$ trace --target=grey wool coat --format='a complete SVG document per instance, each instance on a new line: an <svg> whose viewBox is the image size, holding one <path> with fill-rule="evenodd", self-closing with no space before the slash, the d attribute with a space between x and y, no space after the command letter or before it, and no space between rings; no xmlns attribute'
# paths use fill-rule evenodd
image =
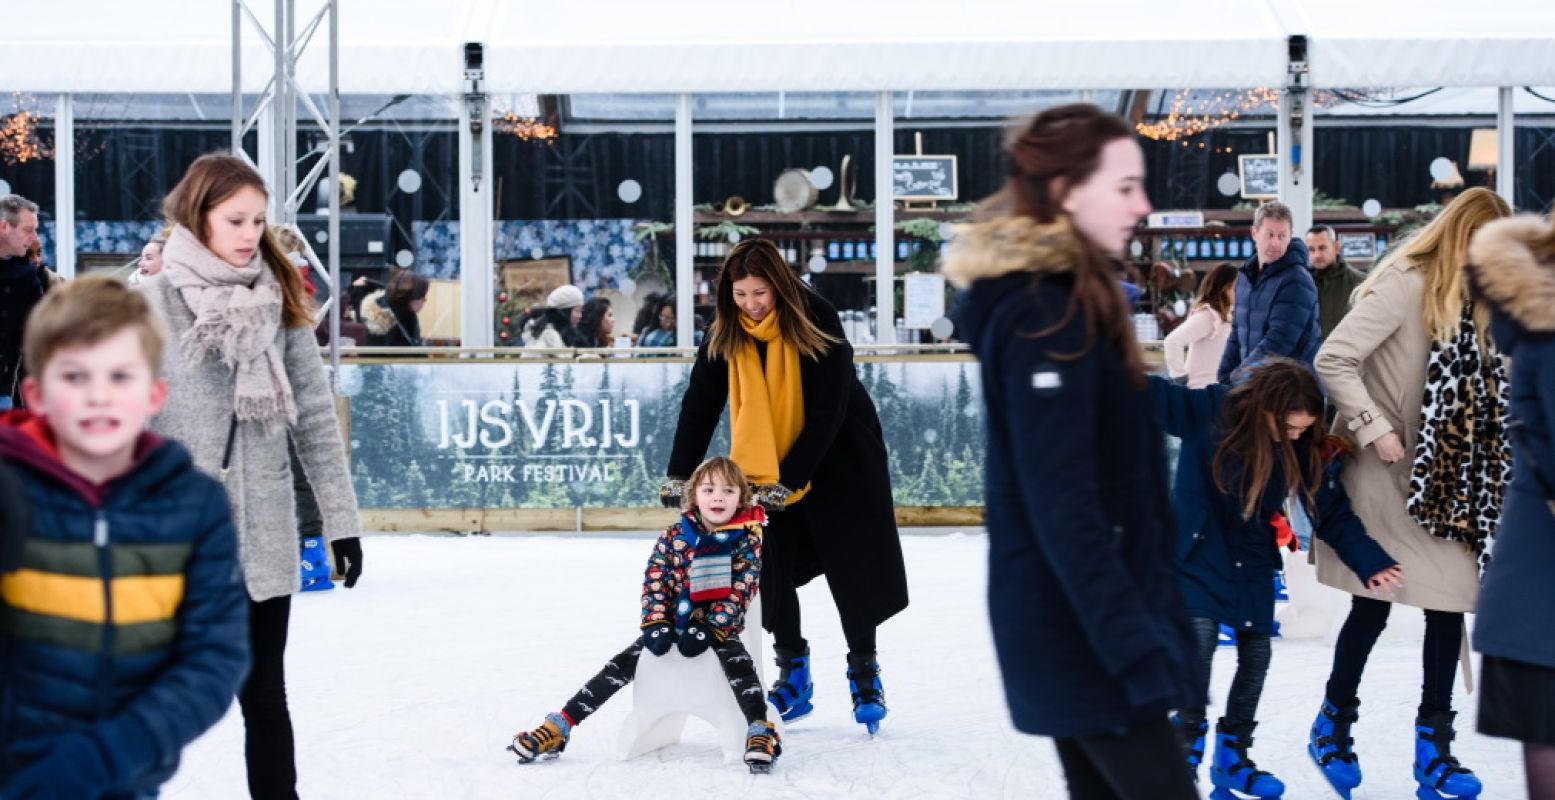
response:
<svg viewBox="0 0 1555 800"><path fill-rule="evenodd" d="M245 422L238 425L230 470L226 482L239 539L241 561L251 599L261 601L295 593L300 583L298 531L287 437L283 432L266 437L258 424ZM213 475L219 475L234 405L234 371L214 358L189 363L179 345L181 335L194 323L194 314L163 274L144 280L137 288L168 326L170 339L164 349L163 372L169 388L167 405L151 424L156 433L182 442L192 454L197 467ZM360 520L332 398L311 327L279 330L276 345L282 355L298 412L298 422L291 430L304 471L314 490L329 540L360 536Z"/></svg>

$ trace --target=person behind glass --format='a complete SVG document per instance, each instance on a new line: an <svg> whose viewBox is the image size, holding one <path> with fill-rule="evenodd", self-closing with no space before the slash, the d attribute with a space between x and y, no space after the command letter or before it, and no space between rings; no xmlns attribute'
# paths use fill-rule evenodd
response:
<svg viewBox="0 0 1555 800"><path fill-rule="evenodd" d="M51 287L63 282L62 278L31 257L31 253L38 244L38 205L24 198L14 194L0 196L0 410L24 406L21 383L26 374L22 356L23 331L29 313Z"/></svg>
<svg viewBox="0 0 1555 800"><path fill-rule="evenodd" d="M418 314L426 304L430 286L427 278L409 269L401 269L392 274L384 289L367 295L361 303L362 318L367 330L367 345L374 346L417 347L422 345L421 327Z"/></svg>
<svg viewBox="0 0 1555 800"><path fill-rule="evenodd" d="M1492 331L1497 347L1511 359L1510 391L1511 441L1515 464L1495 542L1495 556L1487 568L1476 611L1473 647L1483 654L1478 723L1480 733L1523 741L1528 797L1532 800L1555 800L1555 640L1547 634L1555 629L1555 605L1549 601L1555 578L1555 307L1548 299L1555 295L1555 222L1526 216L1489 223L1473 237L1469 253L1474 285L1493 308Z"/></svg>
<svg viewBox="0 0 1555 800"><path fill-rule="evenodd" d="M1348 310L1351 295L1364 279L1365 275L1353 269L1344 261L1334 229L1327 225L1316 225L1309 229L1304 240L1309 253L1309 268L1317 290L1320 336L1325 340Z"/></svg>
<svg viewBox="0 0 1555 800"><path fill-rule="evenodd" d="M990 564L988 593L993 634L1012 721L1024 733L1053 737L1073 798L1198 798L1168 712L1203 702L1194 680L1195 639L1175 573L1163 435L1150 409L1141 352L1113 262L1151 207L1144 190L1144 159L1130 123L1089 104L1074 104L1043 110L1007 146L1010 176L1002 190L981 205L977 222L959 231L942 267L954 285L970 288L956 326L981 363L987 430L985 491Z"/></svg>
<svg viewBox="0 0 1555 800"><path fill-rule="evenodd" d="M1416 722L1416 778L1451 796L1480 792L1480 781L1447 752L1453 729L1452 691L1462 643L1465 613L1473 610L1480 586L1478 555L1497 518L1509 463L1504 425L1504 364L1489 337L1487 308L1470 300L1465 269L1470 238L1481 226L1511 213L1504 199L1478 186L1463 193L1374 267L1353 297L1350 309L1318 351L1315 366L1342 425L1364 450L1348 462L1341 477L1366 530L1402 565L1410 579L1391 602L1424 610L1423 684ZM1392 603L1373 597L1321 541L1313 546L1318 581L1353 594L1351 610L1339 634L1323 703L1314 727L1337 726L1345 739L1357 715L1359 683L1369 655L1388 618ZM1352 751L1353 772L1344 779L1358 785L1362 776Z"/></svg>
<svg viewBox="0 0 1555 800"><path fill-rule="evenodd" d="M875 406L855 373L852 351L834 307L798 278L773 242L750 237L732 247L716 280L716 316L697 354L683 399L661 498L667 506L679 505L687 476L707 450L726 403L730 407L731 457L757 486L756 500L772 511L762 571L763 627L772 632L780 674L768 696L785 721L794 721L812 712L810 649L802 633L798 587L823 574L839 614L848 648L847 671L856 719L873 733L887 712L876 649L876 627L908 605L907 580L895 519L885 441Z"/></svg>
<svg viewBox="0 0 1555 800"><path fill-rule="evenodd" d="M1235 287L1238 271L1232 264L1221 264L1205 275L1191 310L1181 324L1165 337L1163 344L1168 375L1191 388L1200 388L1216 382L1216 372L1231 329L1235 298Z"/></svg>
<svg viewBox="0 0 1555 800"><path fill-rule="evenodd" d="M675 299L669 295L655 297L649 325L640 330L636 344L640 347L675 347L677 318ZM702 332L697 330L694 343L701 344Z"/></svg>
<svg viewBox="0 0 1555 800"><path fill-rule="evenodd" d="M613 346L615 318L611 302L605 297L594 297L581 306L573 328L566 332L563 337L568 346L582 348L600 348Z"/></svg>
<svg viewBox="0 0 1555 800"><path fill-rule="evenodd" d="M166 227L156 233L143 247L137 265L137 269L128 276L127 283L131 286L136 286L144 279L160 272L162 268L162 251L165 245L169 231Z"/></svg>
<svg viewBox="0 0 1555 800"><path fill-rule="evenodd" d="M531 348L563 349L574 346L569 343L574 328L580 319L584 300L582 291L573 285L563 285L552 291L548 296L545 304L530 310L521 326L523 346Z"/></svg>
<svg viewBox="0 0 1555 800"><path fill-rule="evenodd" d="M1219 382L1228 383L1232 372L1242 365L1256 363L1269 356L1286 357L1310 364L1320 343L1316 286L1307 267L1308 254L1303 240L1292 238L1293 220L1291 210L1280 202L1267 202L1255 209L1251 234L1257 251L1240 269L1236 285L1232 329L1220 362L1217 377Z"/></svg>
<svg viewBox="0 0 1555 800"><path fill-rule="evenodd" d="M284 662L291 598L300 584L298 540L288 442L293 442L338 555L360 557L360 521L334 406L312 330L312 310L299 275L266 230L267 191L262 177L243 160L223 153L198 157L163 203L163 213L174 226L164 251L164 270L137 287L168 326L174 344L163 354L170 399L152 425L158 433L186 444L200 469L223 478L238 526L242 566L250 601L250 633L254 664L238 696L245 723L249 791L256 798L296 798L296 775L293 731L286 698Z"/></svg>
<svg viewBox="0 0 1555 800"><path fill-rule="evenodd" d="M1278 542L1286 499L1294 496L1314 522L1315 532L1373 592L1392 592L1403 574L1397 563L1366 534L1336 477L1347 448L1341 439L1326 436L1322 420L1325 402L1316 378L1305 365L1285 358L1270 358L1237 372L1233 389L1221 383L1190 390L1156 375L1149 376L1152 403L1167 433L1183 440L1172 493L1178 533L1177 563L1184 595L1198 639L1198 688L1207 693L1221 624L1236 629L1237 666L1223 715L1217 723L1210 777L1217 790L1232 790L1257 797L1280 797L1286 787L1276 776L1258 769L1248 754L1271 654L1274 608L1269 576L1283 565ZM1205 755L1206 707L1201 704L1180 709L1174 719L1190 751L1188 762L1195 771ZM1294 535L1286 533L1294 550Z"/></svg>

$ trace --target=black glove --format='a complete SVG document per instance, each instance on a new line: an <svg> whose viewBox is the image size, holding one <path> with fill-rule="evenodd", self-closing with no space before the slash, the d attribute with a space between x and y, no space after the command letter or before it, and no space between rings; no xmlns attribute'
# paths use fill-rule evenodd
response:
<svg viewBox="0 0 1555 800"><path fill-rule="evenodd" d="M675 639L674 630L670 624L663 622L655 622L644 627L639 640L644 648L656 656L663 656L668 653Z"/></svg>
<svg viewBox="0 0 1555 800"><path fill-rule="evenodd" d="M769 512L782 511L786 506L788 499L792 493L789 489L778 483L757 485L753 487L753 502L762 506Z"/></svg>
<svg viewBox="0 0 1555 800"><path fill-rule="evenodd" d="M721 639L716 630L703 623L693 623L688 625L684 633L679 639L678 647L681 654L688 658L693 658L701 654Z"/></svg>
<svg viewBox="0 0 1555 800"><path fill-rule="evenodd" d="M668 478L661 485L659 493L662 505L667 508L680 508L687 488L686 480L677 478Z"/></svg>
<svg viewBox="0 0 1555 800"><path fill-rule="evenodd" d="M363 572L363 553L359 538L353 537L334 540L331 544L331 549L334 557L336 569L344 576L344 586L349 589L355 586Z"/></svg>

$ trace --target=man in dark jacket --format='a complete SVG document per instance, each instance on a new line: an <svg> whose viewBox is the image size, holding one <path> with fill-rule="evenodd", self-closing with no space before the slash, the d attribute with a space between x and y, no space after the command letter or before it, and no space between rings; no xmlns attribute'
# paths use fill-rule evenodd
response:
<svg viewBox="0 0 1555 800"><path fill-rule="evenodd" d="M50 273L32 262L27 255L29 248L38 241L38 205L15 194L0 196L0 409L21 405L20 384L24 374L21 368L22 331L29 313L48 288Z"/></svg>
<svg viewBox="0 0 1555 800"><path fill-rule="evenodd" d="M1217 379L1228 384L1232 372L1242 365L1258 362L1269 356L1289 357L1311 365L1321 340L1318 323L1316 286L1307 268L1308 254L1304 242L1292 239L1293 222L1290 208L1278 202L1269 202L1257 208L1251 233L1256 245L1256 253L1241 268L1236 285L1233 327L1222 356Z"/></svg>
<svg viewBox="0 0 1555 800"><path fill-rule="evenodd" d="M1364 279L1363 274L1351 268L1345 263L1339 250L1337 236L1333 228L1327 225L1315 225L1305 235L1305 243L1309 253L1310 271L1317 288L1320 336L1325 340L1349 309L1351 294Z"/></svg>

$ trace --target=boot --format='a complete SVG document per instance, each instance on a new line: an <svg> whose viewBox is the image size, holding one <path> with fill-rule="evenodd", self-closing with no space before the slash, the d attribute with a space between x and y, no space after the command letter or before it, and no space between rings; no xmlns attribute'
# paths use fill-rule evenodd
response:
<svg viewBox="0 0 1555 800"><path fill-rule="evenodd" d="M1476 798L1482 791L1482 783L1469 769L1461 767L1457 759L1450 754L1450 744L1455 736L1453 725L1456 711L1444 711L1416 718L1415 726L1416 734L1414 768L1414 776L1419 785L1416 795L1421 800L1439 800L1443 798Z"/></svg>
<svg viewBox="0 0 1555 800"><path fill-rule="evenodd" d="M769 774L782 750L779 735L771 723L763 720L751 724L748 730L744 760L752 774Z"/></svg>
<svg viewBox="0 0 1555 800"><path fill-rule="evenodd" d="M1325 699L1310 729L1308 753L1333 788L1344 800L1350 800L1352 790L1362 783L1362 773L1353 746L1351 727L1358 719L1358 699L1341 707Z"/></svg>
<svg viewBox="0 0 1555 800"><path fill-rule="evenodd" d="M1207 721L1202 719L1195 721L1186 720L1181 716L1175 714L1171 717L1171 721L1176 728L1179 738L1187 755L1187 761L1196 783L1198 779L1198 769L1203 760L1205 749L1205 738L1208 728Z"/></svg>
<svg viewBox="0 0 1555 800"><path fill-rule="evenodd" d="M865 725L871 735L877 733L880 721L888 714L880 678L880 668L874 651L850 652L847 657L849 686L853 702L855 722Z"/></svg>
<svg viewBox="0 0 1555 800"><path fill-rule="evenodd" d="M515 735L508 749L518 757L520 763L530 763L538 758L553 759L559 756L564 750L569 740L572 726L562 714L554 713L547 714L542 725L534 730L521 732Z"/></svg>
<svg viewBox="0 0 1555 800"><path fill-rule="evenodd" d="M1233 791L1264 800L1277 800L1282 797L1285 788L1282 782L1269 773L1258 769L1247 753L1253 742L1252 733L1256 726L1255 722L1231 722L1222 717L1217 723L1216 745L1210 772L1211 782L1215 788L1210 795L1211 800L1237 800Z"/></svg>
<svg viewBox="0 0 1555 800"><path fill-rule="evenodd" d="M814 710L811 701L814 691L810 668L810 653L808 645L801 651L774 645L777 665L781 674L768 693L768 700L778 712L784 722L794 722L807 716Z"/></svg>

